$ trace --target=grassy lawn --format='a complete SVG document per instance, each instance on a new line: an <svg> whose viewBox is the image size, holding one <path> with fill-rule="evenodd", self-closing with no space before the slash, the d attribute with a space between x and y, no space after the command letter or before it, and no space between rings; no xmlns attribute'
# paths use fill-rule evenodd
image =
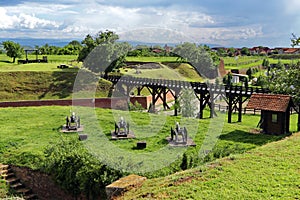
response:
<svg viewBox="0 0 300 200"><path fill-rule="evenodd" d="M178 57L134 57L128 56L127 58L126 56L126 61L130 61L143 62L172 62L177 61Z"/></svg>
<svg viewBox="0 0 300 200"><path fill-rule="evenodd" d="M123 69L122 68L120 72L124 74L142 78L164 79L174 80L191 81L199 81L200 83L204 79L200 77L193 67L188 64L182 63L166 63L164 64L160 64L161 68L157 69L139 69L141 73L136 74L136 69L132 69L128 68Z"/></svg>
<svg viewBox="0 0 300 200"><path fill-rule="evenodd" d="M6 72L15 71L51 71L76 72L82 65L82 63L76 63L78 62L73 60L76 60L77 56L71 55L47 55L48 59L48 63L33 63L23 64L11 63L12 59L7 56L4 54L0 54L0 71ZM58 65L64 63L62 64L67 64L71 67L67 69L61 69L57 68ZM36 59L35 55L28 55L29 59ZM41 59L43 55L39 55L39 59Z"/></svg>
<svg viewBox="0 0 300 200"><path fill-rule="evenodd" d="M205 142L207 144L216 140L216 144L212 146L211 159L242 153L263 145L272 142L282 139L282 136L277 136L258 134L252 134L251 131L255 128L260 116L248 115L244 115L243 122L229 124L225 122L220 136L216 135L218 123L222 124L225 117L218 118L222 121L212 121L208 118L202 120L177 117L138 112L133 112L119 111L108 109L92 109L79 107L72 109L81 114L81 122L84 126L84 133L88 134L88 140L82 143L89 149L91 153L110 166L116 168L131 172L135 170L139 174L151 177L158 177L168 175L180 170L182 163L182 155L185 154L190 162L194 162L193 166L201 165L201 162L195 161L195 157L199 156ZM44 151L46 147L59 141L78 137L77 133L61 133L60 128L65 122L65 117L70 114L71 107L47 106L49 107L42 107L0 108L0 125L1 129L0 134L0 162L4 163L30 167L34 169L41 168L44 158ZM174 126L175 121L179 121L182 125L186 126L189 132L189 136L192 137L197 146L188 148L170 148L165 138L170 136L170 127ZM120 116L124 116L130 124L130 130L134 131L136 138L127 140L118 140L114 141L110 140L110 133L114 128L114 121L119 119ZM135 148L137 141L147 141L147 148L143 150L138 150ZM209 187L203 181L204 187L211 188L213 192L215 183L209 183ZM160 197L160 189L156 188L153 192ZM177 194L181 197L187 194L179 190ZM166 187L155 185L164 190L167 190ZM138 195L148 190L143 188ZM292 123L296 122L294 114L292 118ZM196 195L193 189L189 195ZM241 168L236 168L236 173ZM150 179L148 184L153 184ZM205 117L209 114L207 110ZM156 179L152 180L158 183ZM249 162L257 162L254 160Z"/></svg>
<svg viewBox="0 0 300 200"><path fill-rule="evenodd" d="M137 190L132 190L124 194L120 199L137 199L141 198L156 199L300 199L299 189L300 183L300 175L299 171L300 157L299 150L300 134L298 133L281 141L268 144L249 151L244 154L230 156L227 158L221 159L197 168L182 172L177 173L166 177L146 180L142 187Z"/></svg>
<svg viewBox="0 0 300 200"><path fill-rule="evenodd" d="M58 140L62 137L77 137L77 134L65 134L59 132L61 125L65 123L65 116L69 115L71 107L49 106L51 107L37 107L3 108L0 109L0 125L1 129L0 148L0 156L1 162L28 166L36 169L43 158L43 150L49 144ZM137 138L128 140L114 141L110 143L117 147L125 150L134 154L150 152L154 152L166 146L165 138L170 135L170 127L174 125L175 121L180 121L188 127L191 137L193 137L197 145L196 149L199 150L202 142L206 134L213 134L214 128L210 128L210 123L215 123L208 118L203 120L191 119L187 120L172 116L158 115L147 113L118 111L107 109L98 109L78 108L82 121L85 126L84 132L89 134L91 139L87 142L92 148L95 142L107 141L110 137L110 131L114 129L114 120L118 121L119 116L125 116L125 118L130 119L131 128L135 133ZM233 151L237 150L242 152L281 138L280 136L260 135L248 133L257 126L256 125L260 116L248 115L244 115L243 122L241 123L224 124L222 134L215 148L234 145ZM146 149L137 151L133 148L138 140L146 140L148 144ZM100 144L94 151L108 151L102 148ZM94 119L91 113L96 112L97 119ZM293 124L297 120L292 120Z"/></svg>
<svg viewBox="0 0 300 200"><path fill-rule="evenodd" d="M261 65L263 60L266 57L254 56L240 56L236 59L235 57L222 57L222 58L224 61L225 65L225 69L244 69Z"/></svg>
<svg viewBox="0 0 300 200"><path fill-rule="evenodd" d="M208 158L210 160L246 152L250 150L269 143L280 140L286 136L276 136L251 133L259 120L259 115L243 115L243 123L234 123L230 124L226 123L222 126L225 117L219 112L219 117L212 120L208 118L202 120L192 119L139 112L133 112L119 111L108 109L96 109L81 107L73 107L49 106L45 107L0 108L0 125L1 129L0 134L0 162L3 163L29 167L34 169L38 169L42 168L45 147L60 141L78 137L77 133L61 133L60 128L65 122L65 117L70 114L71 109L80 114L81 122L84 126L84 133L88 134L88 140L82 143L92 154L111 167L138 174L144 175L150 178L165 176L181 170L183 160L182 156L186 154L187 164L189 167L202 166L202 161L196 159L202 152L204 143L212 148ZM173 148L169 147L166 139L170 134L170 127L174 126L175 121L180 121L181 125L187 127L189 134L197 145L196 147L182 148ZM130 129L135 133L136 139L121 140L111 141L111 132L114 128L114 121L118 121L120 116L124 116L130 124ZM142 150L135 149L137 141L147 141L147 148ZM292 131L295 131L296 116L292 115ZM207 118L209 114L207 110L204 114ZM160 196L158 188L157 193L156 195ZM181 197L186 194L182 192ZM257 161L253 160L249 163ZM236 116L234 115L233 122ZM190 195L197 195L193 193Z"/></svg>

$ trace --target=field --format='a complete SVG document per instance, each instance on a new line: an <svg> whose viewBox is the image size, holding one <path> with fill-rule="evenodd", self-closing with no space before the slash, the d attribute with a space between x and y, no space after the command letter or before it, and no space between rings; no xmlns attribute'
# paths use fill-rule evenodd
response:
<svg viewBox="0 0 300 200"><path fill-rule="evenodd" d="M263 56L238 56L237 58L233 57L222 57L223 61L224 59L225 69L229 70L230 69L247 69L253 67L257 67L261 65L262 65L263 59L267 59L268 60L270 64L276 64L280 61L281 63L286 64L297 63L298 61L299 60L284 59L280 59L280 60Z"/></svg>

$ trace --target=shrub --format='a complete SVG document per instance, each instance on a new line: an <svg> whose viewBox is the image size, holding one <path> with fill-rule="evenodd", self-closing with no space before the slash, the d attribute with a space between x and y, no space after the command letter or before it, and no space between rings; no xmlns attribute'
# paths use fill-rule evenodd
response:
<svg viewBox="0 0 300 200"><path fill-rule="evenodd" d="M57 183L64 189L68 191L74 195L72 196L78 197L82 193L86 194L87 199L93 199L99 196L101 191L109 184L122 176L121 172L112 169L105 165L101 164L99 160L92 156L84 146L76 139L63 139L59 142L51 145L47 147L45 151L46 157L44 164L44 171L52 175Z"/></svg>

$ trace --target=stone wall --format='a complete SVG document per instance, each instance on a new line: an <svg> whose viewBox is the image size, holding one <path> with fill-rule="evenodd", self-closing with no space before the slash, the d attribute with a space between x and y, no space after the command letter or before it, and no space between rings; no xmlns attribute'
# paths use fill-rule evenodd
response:
<svg viewBox="0 0 300 200"><path fill-rule="evenodd" d="M76 200L74 199L81 200L86 199L83 195L80 197L75 198L70 194L69 194L58 186L49 175L46 174L39 171L34 170L24 167L11 166L15 174L21 181L25 186L31 189L32 189L33 193L37 195L39 199L44 200Z"/></svg>

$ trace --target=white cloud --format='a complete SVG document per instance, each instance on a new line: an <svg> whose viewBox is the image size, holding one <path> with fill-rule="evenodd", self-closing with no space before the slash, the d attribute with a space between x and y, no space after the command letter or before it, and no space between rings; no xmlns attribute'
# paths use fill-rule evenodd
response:
<svg viewBox="0 0 300 200"><path fill-rule="evenodd" d="M285 12L289 14L298 14L300 9L300 1L298 0L287 0L289 1L284 1L285 5Z"/></svg>
<svg viewBox="0 0 300 200"><path fill-rule="evenodd" d="M39 18L34 16L35 15L30 15L23 13L19 13L18 15L14 14L9 14L7 10L4 8L0 8L0 28L3 29L31 29L50 28L58 28L60 24L54 21Z"/></svg>
<svg viewBox="0 0 300 200"><path fill-rule="evenodd" d="M236 25L236 19L230 21L221 15L210 15L205 12L193 9L192 11L183 7L173 5L161 7L144 7L126 7L107 5L98 3L94 0L76 1L76 4L70 4L50 3L45 4L39 3L26 2L17 6L4 7L0 7L0 28L1 34L7 34L5 30L16 29L15 33L24 36L29 30L32 37L43 36L47 37L82 38L87 34L94 34L99 31L110 30L114 31L121 35L122 39L143 41L148 42L181 42L186 41L204 43L210 43L225 44L231 40L246 40L252 38L261 37L263 34L262 27L257 24L246 26L242 26ZM295 5L299 5L298 0L292 0ZM222 21L225 27L219 27Z"/></svg>
<svg viewBox="0 0 300 200"><path fill-rule="evenodd" d="M0 7L0 29L9 29L13 28L13 27L15 23L18 19L19 18L15 15L10 15L12 16L7 15L7 13L6 9Z"/></svg>
<svg viewBox="0 0 300 200"><path fill-rule="evenodd" d="M49 29L54 28L58 28L60 24L56 22L48 20L38 18L33 15L29 15L21 13L16 21L15 27L18 28L18 27L22 28L33 29L41 29L45 28Z"/></svg>

